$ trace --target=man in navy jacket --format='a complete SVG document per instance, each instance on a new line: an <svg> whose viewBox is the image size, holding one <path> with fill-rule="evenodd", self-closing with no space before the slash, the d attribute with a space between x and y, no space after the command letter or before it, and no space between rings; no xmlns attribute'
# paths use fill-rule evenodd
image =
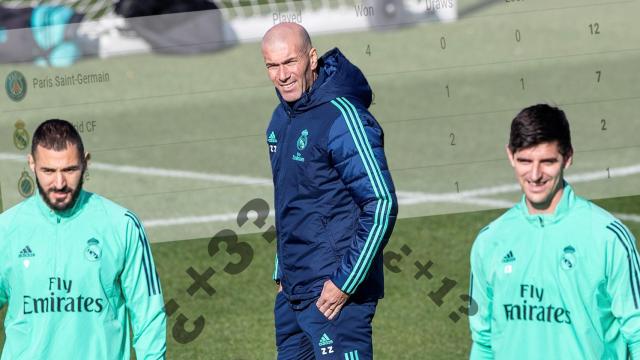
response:
<svg viewBox="0 0 640 360"><path fill-rule="evenodd" d="M276 341L278 348L278 359L373 359L371 324L378 299L382 298L384 290L382 251L393 229L397 213L397 202L383 147L383 130L367 110L372 101L372 92L363 74L335 47L319 59L305 28L293 23L282 23L271 28L263 38L262 51L269 77L275 85L280 104L276 107L266 133L274 181L277 237L277 253L274 279L280 285L275 307Z"/></svg>

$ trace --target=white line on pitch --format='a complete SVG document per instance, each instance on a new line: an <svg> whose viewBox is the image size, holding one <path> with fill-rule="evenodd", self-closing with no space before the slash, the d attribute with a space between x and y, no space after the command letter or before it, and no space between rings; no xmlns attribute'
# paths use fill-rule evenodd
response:
<svg viewBox="0 0 640 360"><path fill-rule="evenodd" d="M119 165L96 162L90 162L90 170L99 170L111 172L124 173L139 175L197 180L199 180L244 185L256 185L267 186L272 185L272 179L210 173L206 173L182 170L178 170L149 167L144 167L124 165ZM5 153L0 153L0 160L5 160L21 162L26 162L26 156L17 154Z"/></svg>
<svg viewBox="0 0 640 360"><path fill-rule="evenodd" d="M176 218L143 220L144 226L147 228L173 226L179 225L198 224L220 222L232 221L237 218L237 214L233 213L226 213L228 214L223 214L203 216L193 216ZM632 214L617 213L613 215L623 221L640 223L640 215ZM505 202L503 203L499 203L499 207L511 207L513 204ZM268 216L273 218L274 214L273 211L271 211Z"/></svg>
<svg viewBox="0 0 640 360"><path fill-rule="evenodd" d="M461 203L498 208L508 208L514 204L504 200L480 198L479 197L520 191L519 184L505 184L496 186L481 188L459 192L441 193L411 192L407 191L397 191L398 200L400 205L414 205L424 203ZM91 168L104 171L161 177L190 179L244 185L272 186L272 179L263 178L196 172L192 171L165 169L161 168L120 165L96 162L91 162ZM640 173L640 164L616 168L610 168L608 173L602 170L566 176L566 179L571 183L578 183L606 179L610 177L621 177L633 175ZM214 214L216 215L194 216L166 219L157 219L145 221L145 225L151 227L225 221L235 218L236 214ZM26 155L0 152L0 160L26 162ZM636 221L632 214L628 221Z"/></svg>
<svg viewBox="0 0 640 360"><path fill-rule="evenodd" d="M92 162L90 166L94 169L106 171L151 176L200 180L243 185L253 185L272 186L272 179L263 178L199 172L148 167L131 166ZM458 192L436 193L397 191L400 205L408 205L438 202L469 203L473 204L476 197L494 195L520 191L519 184L505 184L496 186ZM608 173L602 170L566 176L566 179L571 183L577 183L605 179L609 177L621 177L633 175L640 173L640 164L630 166L614 168L610 168ZM9 153L0 153L0 160L21 161L27 162L24 155ZM500 204L497 206L503 206L507 203L499 200L478 199L478 205Z"/></svg>
<svg viewBox="0 0 640 360"><path fill-rule="evenodd" d="M209 215L201 216L192 216L175 218L161 219L143 220L144 226L148 228L155 227L182 225L203 223L220 222L232 221L236 219L238 215L237 213L228 213L226 214ZM273 212L268 215L273 217Z"/></svg>
<svg viewBox="0 0 640 360"><path fill-rule="evenodd" d="M617 213L612 215L623 221L626 221L640 223L640 215L632 214Z"/></svg>
<svg viewBox="0 0 640 360"><path fill-rule="evenodd" d="M475 197L494 195L521 191L519 184L505 184L501 185L481 188L459 192L439 193L411 192L398 192L398 197L402 196L403 200L400 204L408 205L433 202L467 202L472 203ZM609 169L609 174L605 171L597 171L565 176L569 183L578 183L606 179L610 176L612 177L621 177L634 175L640 173L640 164L635 165ZM471 198L472 201L463 200ZM478 203L480 206L485 204Z"/></svg>

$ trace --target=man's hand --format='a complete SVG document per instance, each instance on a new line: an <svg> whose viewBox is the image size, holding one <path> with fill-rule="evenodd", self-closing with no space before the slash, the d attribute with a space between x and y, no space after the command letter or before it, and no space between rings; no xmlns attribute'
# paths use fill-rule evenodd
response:
<svg viewBox="0 0 640 360"><path fill-rule="evenodd" d="M278 293L282 292L283 288L282 290L282 285L279 281L277 284L277 291Z"/></svg>
<svg viewBox="0 0 640 360"><path fill-rule="evenodd" d="M323 313L328 320L332 320L340 311L343 306L346 302L349 296L343 292L330 280L326 280L324 284L322 292L316 304L321 313Z"/></svg>

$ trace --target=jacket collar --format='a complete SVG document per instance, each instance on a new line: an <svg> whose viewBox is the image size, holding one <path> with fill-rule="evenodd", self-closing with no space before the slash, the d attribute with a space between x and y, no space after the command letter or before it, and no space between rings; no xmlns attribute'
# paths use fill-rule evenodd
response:
<svg viewBox="0 0 640 360"><path fill-rule="evenodd" d="M64 223L70 221L81 213L85 206L91 194L82 189L77 198L73 207L63 211L57 211L52 209L45 203L39 190L34 195L37 206L44 217L54 224Z"/></svg>
<svg viewBox="0 0 640 360"><path fill-rule="evenodd" d="M576 196L571 186L564 180L563 187L563 193L559 203L553 213L549 214L530 214L526 201L525 195L523 195L521 200L517 205L525 218L535 226L542 227L561 221L570 211L574 205Z"/></svg>

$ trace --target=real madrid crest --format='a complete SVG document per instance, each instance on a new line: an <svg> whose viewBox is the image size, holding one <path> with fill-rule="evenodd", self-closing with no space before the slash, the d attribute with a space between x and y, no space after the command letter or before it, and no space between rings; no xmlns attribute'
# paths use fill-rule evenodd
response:
<svg viewBox="0 0 640 360"><path fill-rule="evenodd" d="M15 130L13 134L13 140L14 144L18 150L24 150L28 146L29 142L29 134L25 128L25 124L22 120L18 120L15 124Z"/></svg>
<svg viewBox="0 0 640 360"><path fill-rule="evenodd" d="M308 141L307 136L308 138L308 131L309 130L305 129L301 132L301 134L297 141L297 149L301 151L306 148Z"/></svg>
<svg viewBox="0 0 640 360"><path fill-rule="evenodd" d="M26 96L27 90L27 84L26 79L23 74L18 71L13 71L7 75L5 82L5 89L8 96L12 101L18 102L22 100Z"/></svg>
<svg viewBox="0 0 640 360"><path fill-rule="evenodd" d="M34 193L35 185L33 180L29 173L27 171L23 171L18 181L18 190L21 196L25 198L29 197Z"/></svg>
<svg viewBox="0 0 640 360"><path fill-rule="evenodd" d="M87 241L87 245L84 252L86 259L90 261L96 261L100 259L101 255L101 249L100 245L99 240L95 239L96 238L92 238Z"/></svg>
<svg viewBox="0 0 640 360"><path fill-rule="evenodd" d="M575 254L576 251L574 247L570 246L568 246L563 249L563 254L561 260L561 267L565 270L569 270L573 269L576 265L576 261L577 261Z"/></svg>

